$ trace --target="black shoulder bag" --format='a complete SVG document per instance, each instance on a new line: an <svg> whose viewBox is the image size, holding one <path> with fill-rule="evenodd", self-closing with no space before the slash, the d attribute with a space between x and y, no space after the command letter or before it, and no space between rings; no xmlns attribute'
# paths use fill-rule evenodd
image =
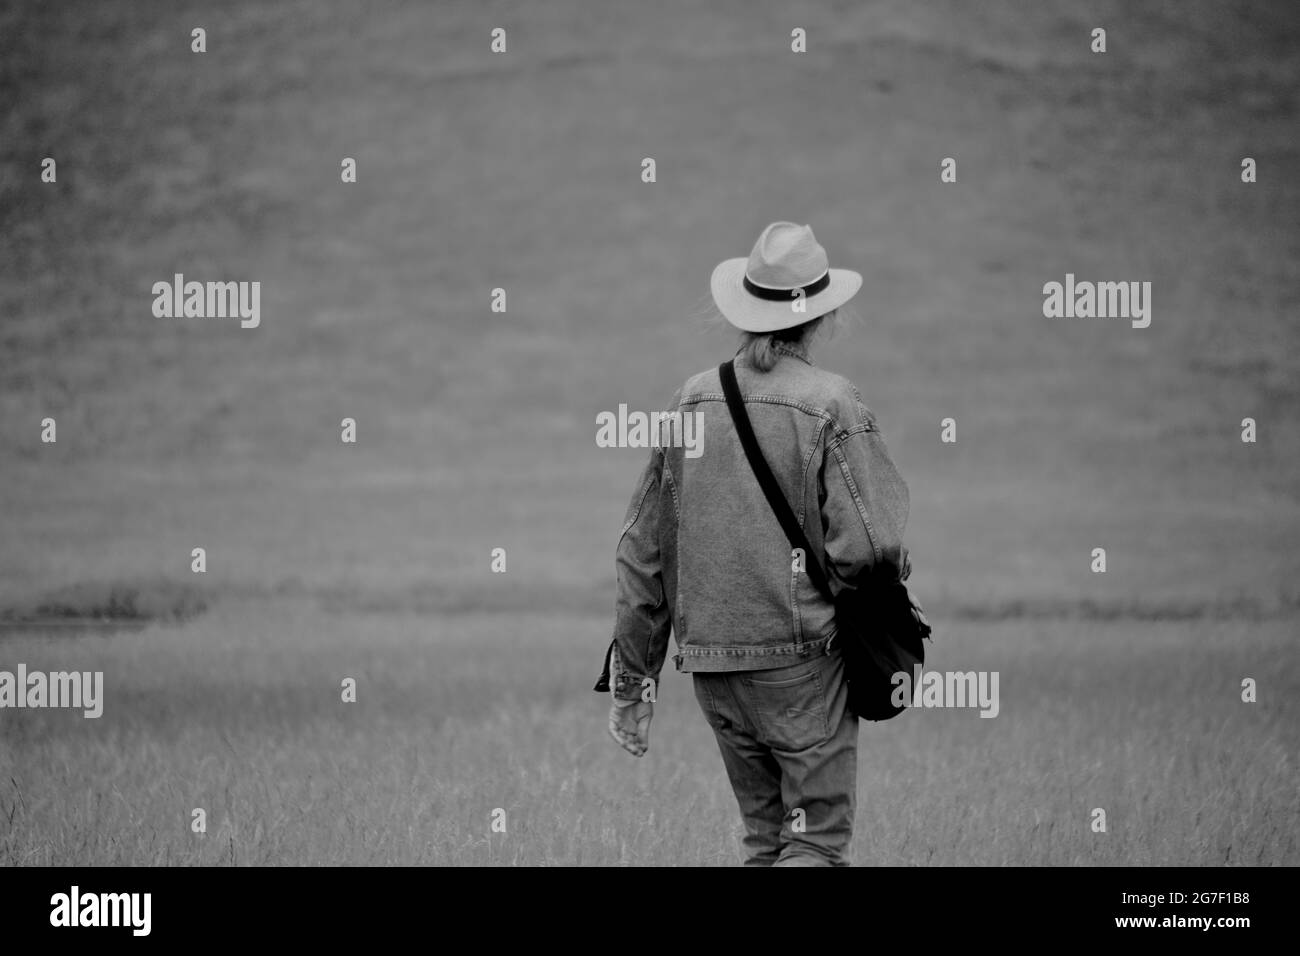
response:
<svg viewBox="0 0 1300 956"><path fill-rule="evenodd" d="M869 571L855 588L845 589L837 599L832 595L825 572L767 463L758 444L738 386L732 360L718 367L728 408L750 466L792 547L803 550L808 575L817 589L835 608L836 633L831 641L839 646L844 660L850 710L861 719L877 721L893 718L907 706L909 695L898 688L915 689L912 684L924 660L923 638L931 635L931 627L901 580L885 580L882 575ZM907 674L907 682L895 682L894 675L900 672Z"/></svg>

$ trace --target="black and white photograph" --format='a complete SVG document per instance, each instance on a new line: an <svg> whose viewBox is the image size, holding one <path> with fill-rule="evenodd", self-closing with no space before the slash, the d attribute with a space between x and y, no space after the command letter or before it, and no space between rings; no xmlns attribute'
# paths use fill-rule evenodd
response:
<svg viewBox="0 0 1300 956"><path fill-rule="evenodd" d="M1086 871L1130 873L1085 914L1117 936L1153 925L1232 935L1251 928L1250 900L1231 874L1300 865L1300 7L1288 0L807 0L491 0L3 0L0 4L0 869L57 887L23 922L148 936L150 920L190 918L142 892L115 897L114 873L166 887L166 874L328 868L347 886L414 868L856 868L863 888L890 870L990 870L963 883ZM1166 868L1214 872L1208 879L1137 878Z"/></svg>

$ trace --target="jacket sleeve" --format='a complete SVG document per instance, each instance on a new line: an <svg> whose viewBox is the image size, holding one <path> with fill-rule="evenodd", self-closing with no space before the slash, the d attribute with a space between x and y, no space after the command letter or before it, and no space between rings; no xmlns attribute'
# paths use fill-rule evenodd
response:
<svg viewBox="0 0 1300 956"><path fill-rule="evenodd" d="M823 527L830 585L836 596L846 587L859 587L869 574L875 580L896 581L906 579L911 572L910 561L902 539L909 511L909 490L891 460L875 420L854 387L848 404L852 411L828 427L823 464Z"/></svg>
<svg viewBox="0 0 1300 956"><path fill-rule="evenodd" d="M613 672L609 675L614 696L622 700L654 699L659 676L667 655L671 626L671 617L663 584L659 535L660 485L664 459L662 448L652 448L650 458L640 477L628 509L615 557L617 588L615 629L611 649L616 648Z"/></svg>

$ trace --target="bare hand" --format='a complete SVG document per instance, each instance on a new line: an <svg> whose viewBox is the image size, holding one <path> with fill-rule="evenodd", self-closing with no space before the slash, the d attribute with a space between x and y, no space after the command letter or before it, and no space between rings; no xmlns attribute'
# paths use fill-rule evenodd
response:
<svg viewBox="0 0 1300 956"><path fill-rule="evenodd" d="M608 726L610 735L626 751L637 757L643 756L648 749L649 739L649 727L653 714L653 703L641 700L625 701L615 699L611 707Z"/></svg>

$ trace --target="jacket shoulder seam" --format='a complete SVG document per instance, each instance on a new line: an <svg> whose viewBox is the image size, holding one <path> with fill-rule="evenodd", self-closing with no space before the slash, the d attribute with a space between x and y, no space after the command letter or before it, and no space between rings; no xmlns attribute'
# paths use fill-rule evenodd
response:
<svg viewBox="0 0 1300 956"><path fill-rule="evenodd" d="M813 417L833 421L833 416L826 409L782 395L751 395L742 397L745 403L777 404L795 408ZM725 395L720 392L700 392L682 396L681 405L706 401L726 402Z"/></svg>

